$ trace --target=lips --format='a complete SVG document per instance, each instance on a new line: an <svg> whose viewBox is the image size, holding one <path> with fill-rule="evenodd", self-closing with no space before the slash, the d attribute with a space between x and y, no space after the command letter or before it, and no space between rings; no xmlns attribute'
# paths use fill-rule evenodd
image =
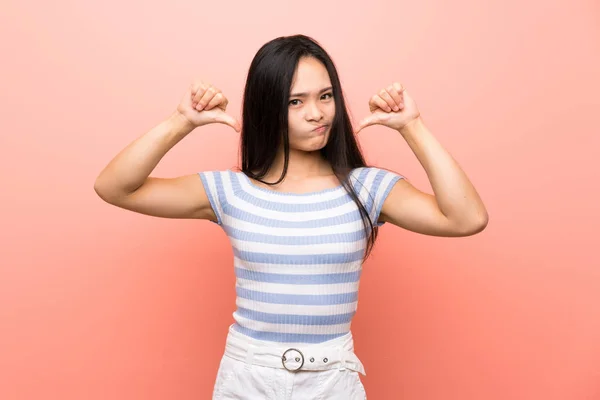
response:
<svg viewBox="0 0 600 400"><path fill-rule="evenodd" d="M327 125L322 125L312 130L315 131L320 130L322 128L326 128L329 126Z"/></svg>

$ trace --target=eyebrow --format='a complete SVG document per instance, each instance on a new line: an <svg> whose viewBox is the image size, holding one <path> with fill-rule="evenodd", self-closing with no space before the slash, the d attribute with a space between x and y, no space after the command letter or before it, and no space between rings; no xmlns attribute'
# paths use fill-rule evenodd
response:
<svg viewBox="0 0 600 400"><path fill-rule="evenodd" d="M290 97L304 97L308 96L309 93L305 92L300 92L302 93L295 93L290 95ZM329 87L322 89L319 92L319 94L332 89L332 86L329 86Z"/></svg>

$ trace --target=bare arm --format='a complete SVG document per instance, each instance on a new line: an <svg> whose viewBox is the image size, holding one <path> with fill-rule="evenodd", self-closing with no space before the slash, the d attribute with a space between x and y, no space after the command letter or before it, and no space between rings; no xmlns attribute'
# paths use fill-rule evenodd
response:
<svg viewBox="0 0 600 400"><path fill-rule="evenodd" d="M425 193L417 189L405 180L397 182L384 203L381 213L382 220L415 232L436 236L468 236L481 232L488 224L488 215L486 209L478 193L460 166L435 138L419 118L400 131L426 171L434 191L435 195Z"/></svg>
<svg viewBox="0 0 600 400"><path fill-rule="evenodd" d="M216 222L217 218L212 208L199 175L192 174L174 178L158 178L149 176L159 162L170 149L197 127L212 123L220 123L229 125L239 132L240 124L236 119L225 113L228 101L221 91L208 83L196 80L185 93L175 112L155 127L131 143L109 162L97 178L94 185L95 192L105 201L116 206L136 212L159 217L172 218L191 218L208 219Z"/></svg>
<svg viewBox="0 0 600 400"><path fill-rule="evenodd" d="M118 155L113 158L96 179L94 186L96 193L104 200L113 205L136 212L159 217L174 218L196 218L216 220L198 173L174 178L161 178L149 176L164 155L196 127L178 112L174 112L171 116L124 148Z"/></svg>
<svg viewBox="0 0 600 400"><path fill-rule="evenodd" d="M442 146L426 127L421 118L416 103L400 83L395 82L372 97L369 102L371 114L361 121L358 131L373 124L382 124L400 132L417 157L427 174L435 194L427 194L417 189L405 179L397 181L384 202L380 215L380 220L420 233L437 236L463 236L472 235L482 231L488 225L488 214L481 198L465 173L454 159Z"/></svg>

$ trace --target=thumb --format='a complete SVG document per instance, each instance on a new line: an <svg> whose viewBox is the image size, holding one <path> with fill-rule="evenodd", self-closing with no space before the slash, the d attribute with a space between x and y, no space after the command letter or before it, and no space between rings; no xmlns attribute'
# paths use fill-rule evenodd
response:
<svg viewBox="0 0 600 400"><path fill-rule="evenodd" d="M369 116L360 121L358 128L355 133L358 133L363 129L369 126L373 125L377 123L377 118L372 115L370 116Z"/></svg>
<svg viewBox="0 0 600 400"><path fill-rule="evenodd" d="M241 130L241 126L239 122L235 118L224 112L220 113L217 119L217 122L225 124L231 126L235 131L239 133Z"/></svg>

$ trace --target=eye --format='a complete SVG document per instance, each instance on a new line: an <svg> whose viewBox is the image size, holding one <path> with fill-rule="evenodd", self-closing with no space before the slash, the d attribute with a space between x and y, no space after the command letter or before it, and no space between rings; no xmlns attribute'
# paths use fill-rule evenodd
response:
<svg viewBox="0 0 600 400"><path fill-rule="evenodd" d="M298 99L294 99L289 102L290 105L295 105L293 106L300 104L298 103L293 103L296 102L300 102L300 100ZM329 97L325 99L329 99L333 98L333 93L327 93L323 95L322 94L322 98L328 96L330 96Z"/></svg>

